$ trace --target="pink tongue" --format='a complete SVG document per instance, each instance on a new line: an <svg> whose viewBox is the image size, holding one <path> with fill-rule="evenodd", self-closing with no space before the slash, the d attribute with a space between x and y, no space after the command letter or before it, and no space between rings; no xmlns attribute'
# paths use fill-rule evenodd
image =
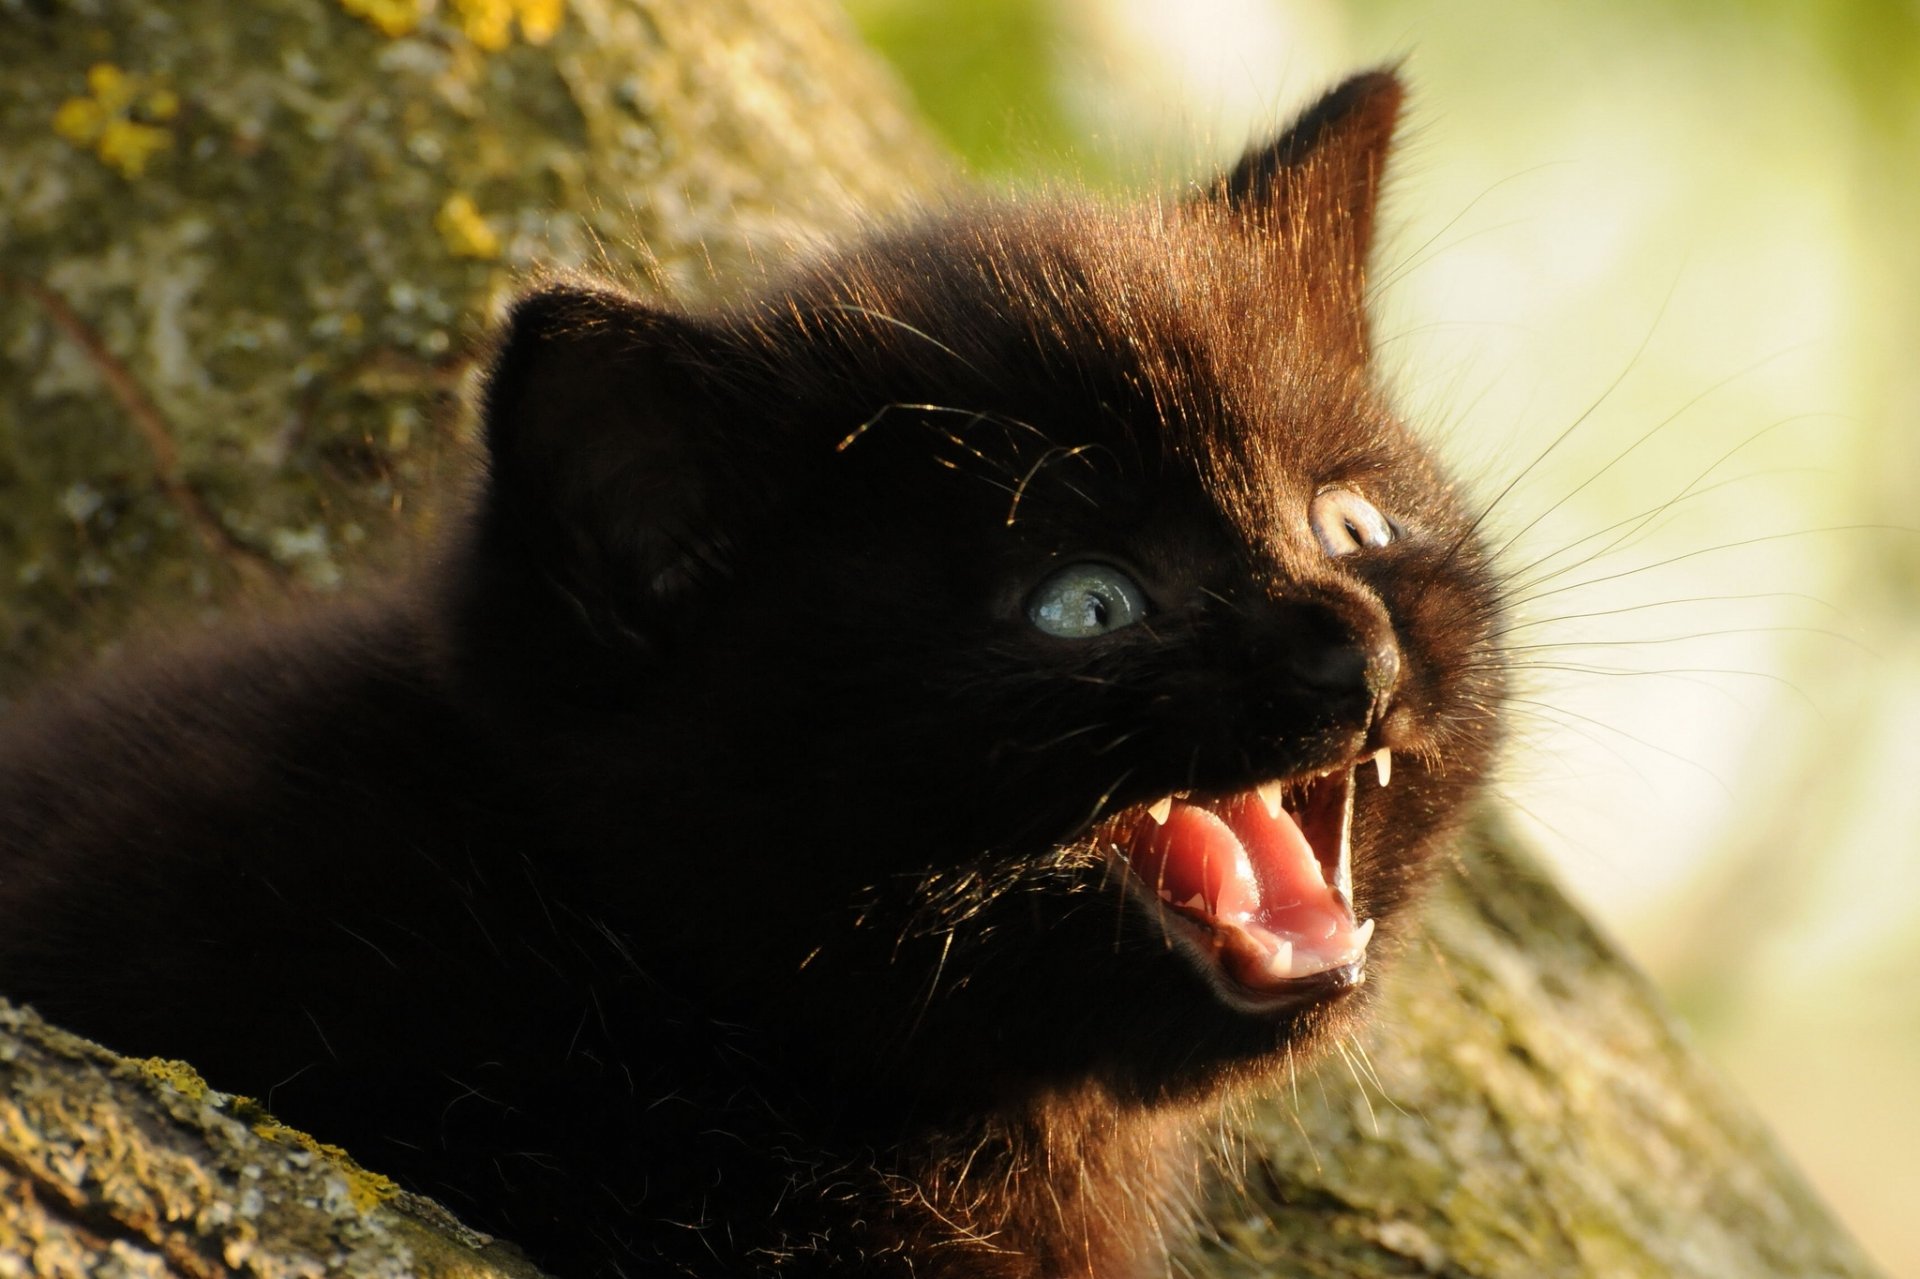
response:
<svg viewBox="0 0 1920 1279"><path fill-rule="evenodd" d="M1202 900L1193 906L1212 916L1245 921L1261 906L1261 890L1240 838L1226 822L1210 810L1176 800L1165 824L1157 825L1148 817L1136 831L1127 855L1136 873L1175 905L1188 906L1196 895Z"/></svg>
<svg viewBox="0 0 1920 1279"><path fill-rule="evenodd" d="M1257 797L1246 794L1207 807L1176 800L1164 825L1145 817L1135 831L1126 855L1138 876L1175 904L1185 906L1197 895L1206 915L1233 922L1255 921L1273 932L1307 943L1324 942L1352 918L1326 884L1309 843L1290 814L1270 815Z"/></svg>

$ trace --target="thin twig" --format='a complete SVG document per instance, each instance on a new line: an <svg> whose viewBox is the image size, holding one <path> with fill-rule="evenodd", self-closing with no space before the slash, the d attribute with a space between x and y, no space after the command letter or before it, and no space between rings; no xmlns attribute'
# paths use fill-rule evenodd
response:
<svg viewBox="0 0 1920 1279"><path fill-rule="evenodd" d="M0 288L17 290L39 306L51 322L86 355L110 393L150 449L156 481L169 499L181 510L207 549L244 573L272 568L269 559L234 537L196 490L180 478L179 453L174 433L164 415L129 368L107 346L101 337L58 292L40 282L0 274Z"/></svg>

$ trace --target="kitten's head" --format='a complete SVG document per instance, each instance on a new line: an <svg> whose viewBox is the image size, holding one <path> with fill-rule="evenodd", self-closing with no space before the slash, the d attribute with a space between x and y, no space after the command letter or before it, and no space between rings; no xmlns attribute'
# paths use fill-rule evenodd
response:
<svg viewBox="0 0 1920 1279"><path fill-rule="evenodd" d="M479 600L462 639L512 715L535 727L540 784L567 816L595 901L653 979L783 1042L790 1061L878 1095L961 1105L1090 1077L1141 1097L1199 1089L1313 1031L1367 979L1369 934L1392 934L1422 862L1457 824L1489 760L1500 684L1493 583L1455 492L1393 414L1371 374L1364 285L1376 194L1401 92L1379 72L1350 80L1226 176L1176 202L1115 209L1077 198L967 207L873 237L723 311L671 314L596 287L551 287L517 306L485 399L491 482L478 525Z"/></svg>

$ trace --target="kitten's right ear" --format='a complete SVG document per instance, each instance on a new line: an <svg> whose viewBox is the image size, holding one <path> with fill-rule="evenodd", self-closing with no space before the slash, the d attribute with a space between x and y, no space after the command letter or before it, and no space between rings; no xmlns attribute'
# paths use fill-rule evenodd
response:
<svg viewBox="0 0 1920 1279"><path fill-rule="evenodd" d="M1365 303L1366 278L1383 175L1405 91L1393 69L1381 69L1354 75L1321 97L1276 138L1245 153L1233 167L1202 191L1194 206L1253 229L1291 259L1319 326L1363 360L1369 349Z"/></svg>
<svg viewBox="0 0 1920 1279"><path fill-rule="evenodd" d="M722 360L723 336L698 320L653 307L611 290L553 286L523 297L512 309L481 400L488 480L485 509L489 535L514 554L533 558L543 575L565 589L594 614L608 606L623 614L633 602L663 602L684 591L718 556L727 536L716 499L723 449L715 436L724 424L711 391L714 365Z"/></svg>
<svg viewBox="0 0 1920 1279"><path fill-rule="evenodd" d="M1406 92L1394 70L1380 69L1355 74L1327 92L1270 142L1252 148L1214 185L1207 198L1225 206L1250 212L1316 200L1341 214L1351 229L1350 251L1362 260L1370 247L1381 179Z"/></svg>

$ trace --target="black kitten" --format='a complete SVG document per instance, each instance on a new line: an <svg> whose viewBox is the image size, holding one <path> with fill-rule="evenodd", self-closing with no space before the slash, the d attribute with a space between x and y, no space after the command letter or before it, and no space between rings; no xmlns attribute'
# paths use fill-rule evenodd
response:
<svg viewBox="0 0 1920 1279"><path fill-rule="evenodd" d="M1078 1275L1155 1274L1196 1160L1183 1133L1224 1088L1261 1077L1360 1003L1370 936L1394 932L1423 862L1457 825L1490 757L1500 686L1492 580L1453 490L1391 413L1369 373L1364 259L1401 88L1382 72L1340 86L1276 141L1182 203L1116 210L1073 200L970 207L876 235L752 299L709 313L666 313L595 285L546 289L515 308L485 392L486 483L436 571L357 607L220 641L22 710L0 738L0 991L124 1052L175 1056L527 1248L559 1273Z"/></svg>

